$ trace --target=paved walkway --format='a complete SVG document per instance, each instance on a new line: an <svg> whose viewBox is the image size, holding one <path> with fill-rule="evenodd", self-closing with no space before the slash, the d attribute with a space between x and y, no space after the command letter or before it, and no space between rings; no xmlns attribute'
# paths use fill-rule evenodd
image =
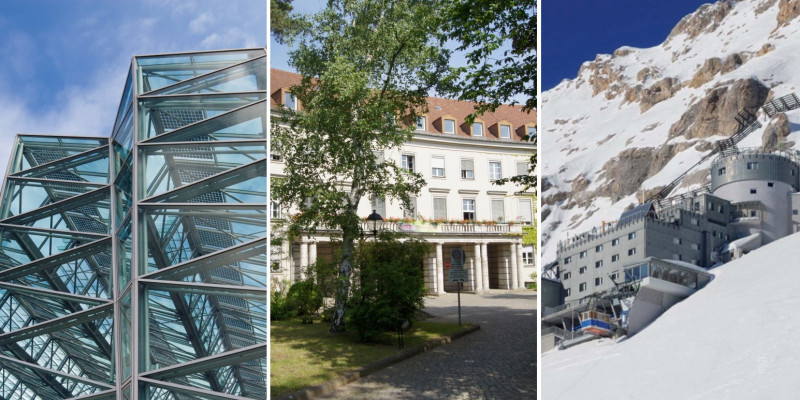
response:
<svg viewBox="0 0 800 400"><path fill-rule="evenodd" d="M320 398L327 399L387 399L536 399L536 329L535 318L536 296L532 291L493 291L484 295L462 294L462 322L480 324L482 329L453 342L399 363L350 384ZM443 320L458 321L456 293L426 299L426 311Z"/></svg>

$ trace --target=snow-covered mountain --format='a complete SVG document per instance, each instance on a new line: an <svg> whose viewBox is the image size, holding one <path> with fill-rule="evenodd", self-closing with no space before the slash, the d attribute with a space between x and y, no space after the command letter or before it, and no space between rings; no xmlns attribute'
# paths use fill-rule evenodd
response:
<svg viewBox="0 0 800 400"><path fill-rule="evenodd" d="M542 95L540 132L542 168L542 256L545 263L555 260L558 241L617 219L624 210L648 198L697 162L714 147L714 142L729 137L740 126L735 117L742 110L755 114L764 125L739 143L739 147L797 148L796 143L800 143L800 110L777 114L769 119L759 108L766 102L800 90L800 0L733 0L704 5L680 21L661 45L645 49L622 47L610 55L598 55L594 61L585 62L574 79L564 81ZM709 161L689 173L674 193L705 185L709 180Z"/></svg>
<svg viewBox="0 0 800 400"><path fill-rule="evenodd" d="M615 342L611 339L594 340L563 350L553 350L543 355L539 367L541 371L541 398L551 400L579 399L584 398L618 400L635 399L664 400L683 399L724 400L729 399L797 399L800 395L800 381L795 374L800 368L800 342L797 338L800 321L793 316L795 307L800 307L800 296L794 283L800 280L800 272L794 260L800 259L800 234L793 234L758 249L741 258L711 270L715 277L706 287L671 308L640 333L626 340Z"/></svg>

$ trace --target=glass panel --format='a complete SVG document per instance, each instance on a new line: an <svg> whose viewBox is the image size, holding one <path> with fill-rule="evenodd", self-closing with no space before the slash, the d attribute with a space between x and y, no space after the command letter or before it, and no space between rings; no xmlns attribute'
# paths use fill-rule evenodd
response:
<svg viewBox="0 0 800 400"><path fill-rule="evenodd" d="M232 95L225 94L217 95L192 95L176 97L151 98L139 101L139 139L146 139L202 121L265 98L267 94L263 93Z"/></svg>
<svg viewBox="0 0 800 400"><path fill-rule="evenodd" d="M206 93L233 92L243 92L262 91L266 90L266 57L262 57L257 59L238 65L208 74L196 79L193 79L158 90L147 94L150 95L185 94Z"/></svg>
<svg viewBox="0 0 800 400"><path fill-rule="evenodd" d="M203 123L185 127L153 138L148 141L154 143L192 141L214 141L248 139L266 139L266 101L260 101L248 106L208 119Z"/></svg>
<svg viewBox="0 0 800 400"><path fill-rule="evenodd" d="M252 50L241 50L211 53L195 54L160 55L137 57L136 62L142 79L139 83L139 94L158 89L188 79L242 62L265 54L264 49L254 49Z"/></svg>

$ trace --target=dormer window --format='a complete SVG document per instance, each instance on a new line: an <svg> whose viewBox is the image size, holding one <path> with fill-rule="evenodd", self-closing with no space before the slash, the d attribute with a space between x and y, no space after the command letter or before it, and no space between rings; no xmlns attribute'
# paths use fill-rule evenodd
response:
<svg viewBox="0 0 800 400"><path fill-rule="evenodd" d="M284 103L285 107L286 107L293 110L297 110L297 100L296 96L289 92L285 92L284 95Z"/></svg>
<svg viewBox="0 0 800 400"><path fill-rule="evenodd" d="M534 126L528 126L527 128L527 132L526 132L529 138L529 140L531 140L536 136L537 132L537 128Z"/></svg>
<svg viewBox="0 0 800 400"><path fill-rule="evenodd" d="M443 125L444 133L449 134L455 134L456 124L456 120L454 119L444 119L443 121Z"/></svg>
<svg viewBox="0 0 800 400"><path fill-rule="evenodd" d="M511 137L511 125L500 125L500 138L510 139Z"/></svg>
<svg viewBox="0 0 800 400"><path fill-rule="evenodd" d="M426 117L424 116L420 116L418 117L417 117L415 129L418 131L426 131L427 129L427 124Z"/></svg>
<svg viewBox="0 0 800 400"><path fill-rule="evenodd" d="M474 122L472 125L472 135L475 136L483 136L483 123L481 122Z"/></svg>

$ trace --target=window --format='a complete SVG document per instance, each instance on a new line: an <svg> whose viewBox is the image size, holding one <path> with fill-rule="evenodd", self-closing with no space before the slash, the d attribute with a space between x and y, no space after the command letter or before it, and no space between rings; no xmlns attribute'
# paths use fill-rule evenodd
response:
<svg viewBox="0 0 800 400"><path fill-rule="evenodd" d="M273 161L281 161L282 159L281 155L277 153L273 152L270 155L270 159Z"/></svg>
<svg viewBox="0 0 800 400"><path fill-rule="evenodd" d="M463 220L475 220L475 199L462 199L463 211Z"/></svg>
<svg viewBox="0 0 800 400"><path fill-rule="evenodd" d="M565 265L570 263L571 261L571 256L569 257L564 258L564 263Z"/></svg>
<svg viewBox="0 0 800 400"><path fill-rule="evenodd" d="M612 247L618 245L619 243L619 238L615 239L613 239L611 243L612 245Z"/></svg>
<svg viewBox="0 0 800 400"><path fill-rule="evenodd" d="M682 261L682 256L681 254L673 253L672 257L675 261L676 260Z"/></svg>
<svg viewBox="0 0 800 400"><path fill-rule="evenodd" d="M579 254L579 258L582 259L586 257L587 255L587 251L581 251Z"/></svg>
<svg viewBox="0 0 800 400"><path fill-rule="evenodd" d="M613 256L612 254L611 261L614 262L615 262L619 260L619 254L614 254Z"/></svg>
<svg viewBox="0 0 800 400"><path fill-rule="evenodd" d="M756 217L757 215L756 210L750 210L750 217Z"/></svg>
<svg viewBox="0 0 800 400"><path fill-rule="evenodd" d="M721 176L726 174L726 168L724 167L718 169L718 176Z"/></svg>
<svg viewBox="0 0 800 400"><path fill-rule="evenodd" d="M447 219L446 198L442 197L433 198L433 215L434 219Z"/></svg>
<svg viewBox="0 0 800 400"><path fill-rule="evenodd" d="M373 153L375 160L376 164L380 164L384 163L385 160L383 151L378 150L374 150Z"/></svg>
<svg viewBox="0 0 800 400"><path fill-rule="evenodd" d="M798 209L793 209L792 212L793 215L798 215Z"/></svg>
<svg viewBox="0 0 800 400"><path fill-rule="evenodd" d="M276 203L271 201L270 206L270 214L271 218L281 218L280 206Z"/></svg>
<svg viewBox="0 0 800 400"><path fill-rule="evenodd" d="M373 197L371 200L372 209L376 211L375 212L379 214L385 218L386 216L385 199L381 197Z"/></svg>
<svg viewBox="0 0 800 400"><path fill-rule="evenodd" d="M472 159L461 159L461 175L462 179L474 179L474 164Z"/></svg>
<svg viewBox="0 0 800 400"><path fill-rule="evenodd" d="M579 292L582 292L586 290L586 283L580 283L579 286Z"/></svg>
<svg viewBox="0 0 800 400"><path fill-rule="evenodd" d="M755 194L757 193L757 189L753 188L750 189L750 194Z"/></svg>
<svg viewBox="0 0 800 400"><path fill-rule="evenodd" d="M596 277L595 280L595 286L599 286L602 285L603 282L603 278L601 277Z"/></svg>
<svg viewBox="0 0 800 400"><path fill-rule="evenodd" d="M472 125L472 132L473 136L483 136L483 123L481 122L474 122Z"/></svg>
<svg viewBox="0 0 800 400"><path fill-rule="evenodd" d="M707 205L707 209L709 210L713 210L714 208L714 206L712 202L708 202Z"/></svg>
<svg viewBox="0 0 800 400"><path fill-rule="evenodd" d="M489 164L489 179L492 180L497 180L502 179L501 164L499 161L490 161Z"/></svg>
<svg viewBox="0 0 800 400"><path fill-rule="evenodd" d="M523 251L522 254L523 264L528 265L534 264L534 252L532 251Z"/></svg>
<svg viewBox="0 0 800 400"><path fill-rule="evenodd" d="M617 280L619 277L619 271L614 271L610 276L612 280Z"/></svg>
<svg viewBox="0 0 800 400"><path fill-rule="evenodd" d="M287 108L295 110L297 109L297 100L296 96L295 96L289 92L285 92L284 95L284 104Z"/></svg>
<svg viewBox="0 0 800 400"><path fill-rule="evenodd" d="M695 243L692 243L691 246L692 249L695 250L699 250L699 245Z"/></svg>
<svg viewBox="0 0 800 400"><path fill-rule="evenodd" d="M565 291L565 297L569 297L571 294L571 288L566 288Z"/></svg>
<svg viewBox="0 0 800 400"><path fill-rule="evenodd" d="M680 238L673 238L673 243L679 245L683 244L682 243L682 239Z"/></svg>
<svg viewBox="0 0 800 400"><path fill-rule="evenodd" d="M517 162L516 165L517 175L519 176L523 176L528 175L529 163L525 162Z"/></svg>
<svg viewBox="0 0 800 400"><path fill-rule="evenodd" d="M562 275L562 280L567 280L571 278L571 272L564 272Z"/></svg>
<svg viewBox="0 0 800 400"><path fill-rule="evenodd" d="M412 155L404 155L406 154L402 155L402 168L412 172L416 171L415 170L415 157Z"/></svg>
<svg viewBox="0 0 800 400"><path fill-rule="evenodd" d="M628 234L628 239L631 240L635 238L636 236L636 232L632 232Z"/></svg>
<svg viewBox="0 0 800 400"><path fill-rule="evenodd" d="M426 117L424 116L420 116L418 117L417 117L415 129L418 131L426 131L427 124L426 123Z"/></svg>
<svg viewBox="0 0 800 400"><path fill-rule="evenodd" d="M500 125L500 137L503 138L510 138L511 136L511 126L509 125Z"/></svg>
<svg viewBox="0 0 800 400"><path fill-rule="evenodd" d="M691 218L690 221L691 224L695 225L699 225L699 222L697 218Z"/></svg>
<svg viewBox="0 0 800 400"><path fill-rule="evenodd" d="M586 272L587 268L586 266L583 266L579 268L579 274L584 274Z"/></svg>
<svg viewBox="0 0 800 400"><path fill-rule="evenodd" d="M597 245L595 248L595 252L598 253L596 252L601 252L603 249L603 245L601 244L602 245Z"/></svg>
<svg viewBox="0 0 800 400"><path fill-rule="evenodd" d="M757 170L758 168L758 162L747 162L746 167L749 170Z"/></svg>
<svg viewBox="0 0 800 400"><path fill-rule="evenodd" d="M455 132L456 121L453 119L444 119L444 124L443 122L444 128L444 133L450 134L454 134Z"/></svg>
<svg viewBox="0 0 800 400"><path fill-rule="evenodd" d="M417 198L413 196L409 196L409 208L403 210L404 217L409 218L415 219L417 215L417 203L416 205Z"/></svg>
<svg viewBox="0 0 800 400"><path fill-rule="evenodd" d="M532 217L532 203L531 199L519 199L518 203L519 215L518 219L527 224L531 225L533 220Z"/></svg>
<svg viewBox="0 0 800 400"><path fill-rule="evenodd" d="M528 140L533 140L537 133L537 128L532 126L528 126L527 129Z"/></svg>
<svg viewBox="0 0 800 400"><path fill-rule="evenodd" d="M492 213L492 219L498 221L503 221L505 217L504 216L504 199L491 199Z"/></svg>
<svg viewBox="0 0 800 400"><path fill-rule="evenodd" d="M433 157L431 160L432 174L431 172L432 177L445 177L445 165L443 157Z"/></svg>
<svg viewBox="0 0 800 400"><path fill-rule="evenodd" d="M632 248L628 250L628 256L631 256L636 254L636 248Z"/></svg>
<svg viewBox="0 0 800 400"><path fill-rule="evenodd" d="M774 187L774 183L773 182L769 182L767 183L768 187Z"/></svg>
<svg viewBox="0 0 800 400"><path fill-rule="evenodd" d="M595 268L599 268L603 266L603 262L601 259L600 261L596 261L595 264Z"/></svg>

